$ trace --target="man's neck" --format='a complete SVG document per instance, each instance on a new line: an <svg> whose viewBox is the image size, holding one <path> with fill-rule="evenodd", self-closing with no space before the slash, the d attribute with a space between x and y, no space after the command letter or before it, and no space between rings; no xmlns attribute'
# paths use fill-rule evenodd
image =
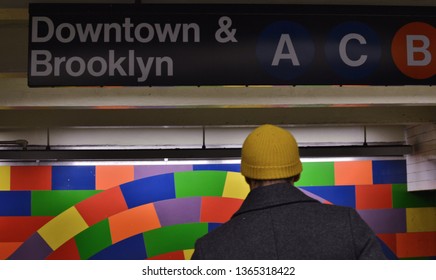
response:
<svg viewBox="0 0 436 280"><path fill-rule="evenodd" d="M259 187L272 185L276 184L287 183L287 184L292 183L287 179L278 179L274 180L255 180L250 183L250 190L252 190Z"/></svg>

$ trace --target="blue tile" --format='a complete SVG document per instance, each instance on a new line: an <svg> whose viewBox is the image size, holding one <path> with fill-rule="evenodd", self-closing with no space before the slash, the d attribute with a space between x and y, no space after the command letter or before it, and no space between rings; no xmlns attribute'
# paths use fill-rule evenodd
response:
<svg viewBox="0 0 436 280"><path fill-rule="evenodd" d="M210 232L222 225L222 223L209 223L208 226L208 232Z"/></svg>
<svg viewBox="0 0 436 280"><path fill-rule="evenodd" d="M104 249L96 254L89 259L91 260L143 260L147 258L143 236L142 234L139 234L123 240Z"/></svg>
<svg viewBox="0 0 436 280"><path fill-rule="evenodd" d="M174 199L175 195L174 174L170 173L171 174L166 174L154 176L138 180L133 181L122 185L120 187L126 202L129 208L131 208L145 204L163 200L168 199Z"/></svg>
<svg viewBox="0 0 436 280"><path fill-rule="evenodd" d="M0 216L31 216L31 191L0 191Z"/></svg>
<svg viewBox="0 0 436 280"><path fill-rule="evenodd" d="M373 168L373 184L394 184L407 183L407 179L406 162L405 160L382 160L376 161L376 160L372 162Z"/></svg>
<svg viewBox="0 0 436 280"><path fill-rule="evenodd" d="M350 207L355 208L355 186L322 186L318 187L299 187L319 196L334 204L335 205L346 206Z"/></svg>
<svg viewBox="0 0 436 280"><path fill-rule="evenodd" d="M95 166L52 166L52 190L95 190Z"/></svg>
<svg viewBox="0 0 436 280"><path fill-rule="evenodd" d="M223 171L240 172L240 164L206 164L204 165L193 165L193 169L194 171L201 170L214 170Z"/></svg>

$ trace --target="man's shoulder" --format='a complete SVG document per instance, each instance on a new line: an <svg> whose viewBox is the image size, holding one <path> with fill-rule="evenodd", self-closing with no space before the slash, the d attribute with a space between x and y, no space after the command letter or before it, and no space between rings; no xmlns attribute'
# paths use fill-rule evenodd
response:
<svg viewBox="0 0 436 280"><path fill-rule="evenodd" d="M274 209L271 209L274 217L278 220L290 220L294 221L298 220L300 224L309 224L313 223L326 224L341 224L344 226L350 222L350 217L358 215L356 211L351 207L327 204L317 203L308 203L300 202L302 203L297 203L282 205Z"/></svg>

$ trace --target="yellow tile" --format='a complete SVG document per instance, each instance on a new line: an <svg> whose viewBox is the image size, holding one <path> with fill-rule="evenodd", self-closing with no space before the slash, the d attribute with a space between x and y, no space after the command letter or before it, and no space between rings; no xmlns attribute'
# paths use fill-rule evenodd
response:
<svg viewBox="0 0 436 280"><path fill-rule="evenodd" d="M245 199L249 191L249 187L247 183L246 184L245 179L240 173L234 172L227 172L227 175L223 193L223 197L237 198L241 199Z"/></svg>
<svg viewBox="0 0 436 280"><path fill-rule="evenodd" d="M183 251L185 260L190 260L194 252L194 249L188 249Z"/></svg>
<svg viewBox="0 0 436 280"><path fill-rule="evenodd" d="M71 207L54 218L40 229L37 231L53 250L55 250L65 243L67 241L82 231L89 227L75 207Z"/></svg>
<svg viewBox="0 0 436 280"><path fill-rule="evenodd" d="M436 231L436 207L425 207L421 208L407 208L406 211L407 228L407 232L431 232Z"/></svg>
<svg viewBox="0 0 436 280"><path fill-rule="evenodd" d="M10 190L10 166L0 166L0 190Z"/></svg>

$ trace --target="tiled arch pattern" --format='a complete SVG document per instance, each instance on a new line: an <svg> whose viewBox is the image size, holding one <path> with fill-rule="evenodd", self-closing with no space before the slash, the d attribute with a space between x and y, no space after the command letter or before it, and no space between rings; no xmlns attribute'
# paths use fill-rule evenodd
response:
<svg viewBox="0 0 436 280"><path fill-rule="evenodd" d="M0 258L18 259L189 259L196 239L226 221L240 205L249 190L239 172L239 165L217 164L211 165L120 166L22 166L0 167ZM346 162L303 162L304 173L298 185L303 191L324 202L355 207L383 242L386 251L394 258L434 258L436 254L436 192L410 193L406 191L405 160L367 160Z"/></svg>

